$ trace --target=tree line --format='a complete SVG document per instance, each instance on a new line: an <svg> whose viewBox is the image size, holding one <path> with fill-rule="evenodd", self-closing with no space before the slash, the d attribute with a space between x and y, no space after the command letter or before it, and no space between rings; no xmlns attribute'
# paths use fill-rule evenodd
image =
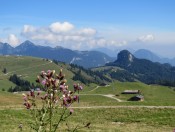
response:
<svg viewBox="0 0 175 132"><path fill-rule="evenodd" d="M31 84L29 81L22 79L15 74L14 74L10 76L9 81L13 82L13 83L17 85L14 87L11 86L8 90L8 92L12 92L25 91L31 91L29 90L34 89L41 86L34 85L34 83Z"/></svg>

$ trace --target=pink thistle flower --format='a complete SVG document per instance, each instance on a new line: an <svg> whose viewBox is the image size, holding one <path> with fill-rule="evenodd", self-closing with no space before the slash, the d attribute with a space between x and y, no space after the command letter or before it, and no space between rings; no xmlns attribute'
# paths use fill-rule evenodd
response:
<svg viewBox="0 0 175 132"><path fill-rule="evenodd" d="M82 90L84 88L81 86L79 86L78 90Z"/></svg>
<svg viewBox="0 0 175 132"><path fill-rule="evenodd" d="M50 74L51 72L51 70L49 70L48 69L47 74Z"/></svg>
<svg viewBox="0 0 175 132"><path fill-rule="evenodd" d="M71 97L69 95L67 98L67 102L70 104L72 101Z"/></svg>
<svg viewBox="0 0 175 132"><path fill-rule="evenodd" d="M67 99L65 98L63 98L63 105L66 106L67 104Z"/></svg>
<svg viewBox="0 0 175 132"><path fill-rule="evenodd" d="M77 101L79 97L76 95L73 97L74 102L75 101Z"/></svg>
<svg viewBox="0 0 175 132"><path fill-rule="evenodd" d="M70 115L75 111L72 109L70 109Z"/></svg>
<svg viewBox="0 0 175 132"><path fill-rule="evenodd" d="M29 102L25 102L24 104L27 109L30 109L31 108L31 104Z"/></svg>
<svg viewBox="0 0 175 132"><path fill-rule="evenodd" d="M31 91L30 92L30 96L34 97L35 95L33 90Z"/></svg>
<svg viewBox="0 0 175 132"><path fill-rule="evenodd" d="M38 91L37 94L37 96L39 96L41 92L42 91Z"/></svg>
<svg viewBox="0 0 175 132"><path fill-rule="evenodd" d="M26 103L27 100L27 96L24 96L23 99Z"/></svg>
<svg viewBox="0 0 175 132"><path fill-rule="evenodd" d="M60 85L60 91L62 91L66 88L65 87L64 85Z"/></svg>
<svg viewBox="0 0 175 132"><path fill-rule="evenodd" d="M42 85L46 85L46 79L45 79L43 80L42 81Z"/></svg>
<svg viewBox="0 0 175 132"><path fill-rule="evenodd" d="M74 92L76 92L78 88L78 85L76 84L73 85L74 89Z"/></svg>
<svg viewBox="0 0 175 132"><path fill-rule="evenodd" d="M69 92L65 89L63 89L62 93L63 91L63 95L64 93L65 95Z"/></svg>
<svg viewBox="0 0 175 132"><path fill-rule="evenodd" d="M31 104L29 103L27 103L26 108L29 109L31 108Z"/></svg>

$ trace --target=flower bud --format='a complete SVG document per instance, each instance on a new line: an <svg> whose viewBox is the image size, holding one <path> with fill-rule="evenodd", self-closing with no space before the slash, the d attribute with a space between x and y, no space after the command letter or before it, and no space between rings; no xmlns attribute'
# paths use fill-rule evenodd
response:
<svg viewBox="0 0 175 132"><path fill-rule="evenodd" d="M40 79L38 75L36 81L38 83L40 83Z"/></svg>
<svg viewBox="0 0 175 132"><path fill-rule="evenodd" d="M60 84L61 85L62 85L68 81L65 79L61 81Z"/></svg>
<svg viewBox="0 0 175 132"><path fill-rule="evenodd" d="M70 109L70 115L75 111L72 109Z"/></svg>
<svg viewBox="0 0 175 132"><path fill-rule="evenodd" d="M38 91L37 94L37 96L39 96L41 92L42 91Z"/></svg>
<svg viewBox="0 0 175 132"><path fill-rule="evenodd" d="M31 91L30 92L30 96L34 97L35 95L33 90Z"/></svg>
<svg viewBox="0 0 175 132"><path fill-rule="evenodd" d="M79 97L76 95L73 97L74 102L75 101L77 101Z"/></svg>

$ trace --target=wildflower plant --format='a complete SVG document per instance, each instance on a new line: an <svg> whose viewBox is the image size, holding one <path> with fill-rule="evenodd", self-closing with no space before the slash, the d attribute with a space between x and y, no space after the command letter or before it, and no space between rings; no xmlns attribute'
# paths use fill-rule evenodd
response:
<svg viewBox="0 0 175 132"><path fill-rule="evenodd" d="M74 111L71 107L71 105L75 102L79 101L79 98L77 94L76 96L76 92L78 92L84 88L82 86L78 84L74 84L73 86L74 90L70 91L68 86L66 85L67 79L66 81L65 76L62 72L62 70L60 70L59 74L55 74L55 70L48 70L47 72L43 71L42 70L39 76L37 76L36 82L42 85L43 85L44 91L46 92L41 93L40 91L36 91L32 90L28 93L27 94L23 94L24 104L25 108L30 110L32 116L34 120L34 121L30 123L31 128L36 131L39 132L46 132L44 131L54 132L58 129L60 128L60 124L65 121L72 115ZM76 126L73 130L74 131L81 127ZM86 125L82 127L89 127L89 125ZM69 132L71 128L68 127ZM65 124L68 126L67 123Z"/></svg>

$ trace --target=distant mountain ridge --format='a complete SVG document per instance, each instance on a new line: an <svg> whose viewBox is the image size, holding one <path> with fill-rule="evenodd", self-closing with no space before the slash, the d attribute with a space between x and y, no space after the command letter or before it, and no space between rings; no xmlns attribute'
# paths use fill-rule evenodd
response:
<svg viewBox="0 0 175 132"><path fill-rule="evenodd" d="M112 66L119 67L123 69L124 69L125 75L124 74L121 76L121 70L119 71L120 73L119 75L118 72L117 70L116 73L113 73L113 76L120 76L126 80L131 81L138 80L145 83L150 84L159 84L164 85L175 86L175 67L172 66L167 64L162 64L155 62L150 61L145 59L139 59L137 58L127 50L123 50L118 54L118 58L116 61L106 64L106 66ZM129 80L128 79L129 77Z"/></svg>
<svg viewBox="0 0 175 132"><path fill-rule="evenodd" d="M12 54L14 50L13 46L12 48L8 43L1 43L0 41L0 54Z"/></svg>
<svg viewBox="0 0 175 132"><path fill-rule="evenodd" d="M62 61L63 62L76 64L84 67L87 68L95 67L104 65L109 62L114 60L114 58L110 57L104 53L97 51L76 51L56 46L58 47L53 48L48 46L44 46L36 45L28 40L22 43L18 46L14 48L9 45L10 44L4 43L0 43L0 54L5 55L19 55L30 56L39 57L43 58L54 59L58 61Z"/></svg>
<svg viewBox="0 0 175 132"><path fill-rule="evenodd" d="M145 59L149 60L153 62L159 62L163 64L166 63L172 64L170 65L175 66L175 57L174 59L164 58L160 57L154 53L148 50L144 49L141 49L137 50L135 53L134 51L134 56L141 59Z"/></svg>
<svg viewBox="0 0 175 132"><path fill-rule="evenodd" d="M117 53L118 54L120 50L111 50L107 48L95 48L97 49L93 49L93 51L99 51L106 54L111 57L117 57Z"/></svg>
<svg viewBox="0 0 175 132"><path fill-rule="evenodd" d="M114 56L115 51L117 56L118 50L111 52L111 51L107 49L105 53L105 48L97 49L99 50L87 51L77 51L64 48L60 46L58 46L54 48L47 46L43 46L37 45L27 40L16 47L15 48L11 46L7 43L1 43L0 41L0 54L3 55L19 55L30 56L46 58L51 59L55 59L55 60L73 64L75 64L88 68L96 67L105 65L106 63L114 61L116 57L112 57L106 54L107 52L109 55L110 51L113 56ZM149 60L153 62L159 62L163 64L166 63L172 64L170 65L175 66L175 57L174 59L162 58L150 51L145 49L142 49L135 51L133 54L136 58L145 59Z"/></svg>

